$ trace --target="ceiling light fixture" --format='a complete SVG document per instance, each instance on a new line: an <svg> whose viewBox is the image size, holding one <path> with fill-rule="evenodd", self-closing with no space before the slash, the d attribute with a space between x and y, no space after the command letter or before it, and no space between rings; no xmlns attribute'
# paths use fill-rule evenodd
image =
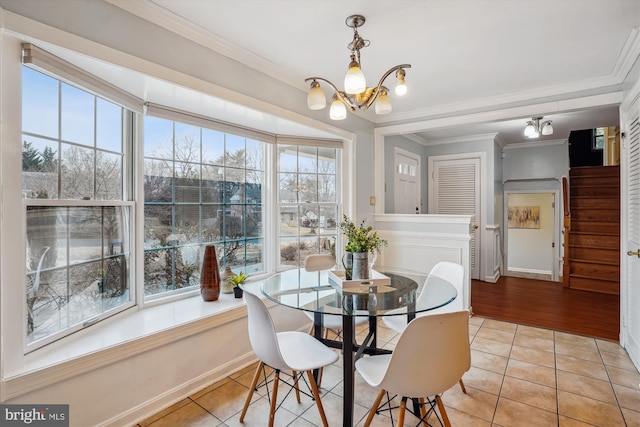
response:
<svg viewBox="0 0 640 427"><path fill-rule="evenodd" d="M391 101L388 95L389 89L383 86L384 80L395 71L396 80L395 93L400 96L404 95L407 91L407 87L405 83L405 68L411 68L410 64L397 65L385 72L375 87L371 88L367 87L366 80L361 68L360 49L369 46L370 41L361 38L357 30L366 22L363 15L350 15L345 22L348 27L353 28L353 41L346 46L351 51L349 67L344 80L344 91L339 90L331 81L321 77L312 77L305 79L306 82L311 81L310 88L307 97L308 108L312 110L319 110L326 107L326 98L319 81L325 82L334 90L333 101L330 108L330 119L335 120L342 120L346 118L346 106L353 111L363 108L367 109L376 102L375 111L378 115L387 114L392 111Z"/></svg>
<svg viewBox="0 0 640 427"><path fill-rule="evenodd" d="M524 136L528 138L537 138L541 135L546 136L553 134L553 128L551 124L552 122L550 119L541 123L539 122L544 118L541 116L539 117L533 117L532 120L528 121L525 127L524 132Z"/></svg>

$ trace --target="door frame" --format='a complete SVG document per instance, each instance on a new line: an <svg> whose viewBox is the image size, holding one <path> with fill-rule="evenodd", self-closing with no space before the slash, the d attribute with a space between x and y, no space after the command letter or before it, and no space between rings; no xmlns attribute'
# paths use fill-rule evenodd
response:
<svg viewBox="0 0 640 427"><path fill-rule="evenodd" d="M504 249L504 270L503 275L508 276L508 246L509 240L508 217L508 198L509 194L552 194L554 198L553 212L554 224L553 228L554 232L554 240L555 246L553 251L552 272L552 281L559 282L559 272L561 269L562 258L560 253L562 245L561 234L562 215L558 205L560 198L560 190L517 190L512 189L504 191L503 217L504 231L503 241Z"/></svg>
<svg viewBox="0 0 640 427"><path fill-rule="evenodd" d="M427 213L431 213L433 208L434 182L433 177L434 163L438 161L459 160L479 160L479 190L480 214L476 221L478 228L478 235L476 236L477 258L476 262L478 267L479 275L479 280L487 281L487 273L493 270L492 266L485 266L485 262L492 260L491 251L493 251L493 247L484 243L492 240L487 238L488 234L487 225L487 202L485 194L487 194L486 163L487 152L468 152L456 154L427 156L428 167L427 171L428 193L428 198ZM470 229L470 234L474 231Z"/></svg>
<svg viewBox="0 0 640 427"><path fill-rule="evenodd" d="M395 167L398 154L416 161L417 163L416 180L417 184L418 204L420 211L419 213L422 213L422 178L421 174L422 160L420 155L416 153L398 147L394 147L394 171L393 175L394 179L393 186L394 184L394 210L396 209L397 185L396 177L397 171Z"/></svg>
<svg viewBox="0 0 640 427"><path fill-rule="evenodd" d="M640 291L640 286L636 285L629 281L629 263L633 261L626 251L637 251L637 247L629 247L628 235L630 225L628 207L629 181L630 177L628 161L629 157L628 153L629 145L628 137L630 132L629 127L634 118L640 116L640 81L638 81L631 91L629 97L620 105L620 124L621 136L620 159L620 199L621 203L620 240L620 332L619 341L621 346L625 348L636 368L640 370L640 340L632 336L635 331L630 331L630 316L637 316L637 307L631 307L632 296Z"/></svg>

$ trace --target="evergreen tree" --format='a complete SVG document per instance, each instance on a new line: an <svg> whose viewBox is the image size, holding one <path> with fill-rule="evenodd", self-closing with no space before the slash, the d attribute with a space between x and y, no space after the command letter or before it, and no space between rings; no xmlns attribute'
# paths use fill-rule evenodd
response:
<svg viewBox="0 0 640 427"><path fill-rule="evenodd" d="M57 159L56 152L51 147L47 146L43 151L41 155L42 161L42 172L56 172Z"/></svg>
<svg viewBox="0 0 640 427"><path fill-rule="evenodd" d="M42 171L42 159L40 154L36 148L34 148L30 142L24 141L22 149L22 170L27 172L36 171Z"/></svg>

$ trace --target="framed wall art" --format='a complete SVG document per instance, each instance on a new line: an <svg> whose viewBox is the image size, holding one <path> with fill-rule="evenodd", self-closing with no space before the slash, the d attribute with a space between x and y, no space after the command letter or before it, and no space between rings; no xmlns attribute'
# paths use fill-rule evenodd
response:
<svg viewBox="0 0 640 427"><path fill-rule="evenodd" d="M538 229L540 228L540 206L510 206L508 209L508 228Z"/></svg>

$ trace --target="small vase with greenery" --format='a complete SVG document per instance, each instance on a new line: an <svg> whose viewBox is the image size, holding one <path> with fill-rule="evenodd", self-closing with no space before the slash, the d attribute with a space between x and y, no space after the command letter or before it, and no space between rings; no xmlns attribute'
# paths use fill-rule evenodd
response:
<svg viewBox="0 0 640 427"><path fill-rule="evenodd" d="M243 289L239 286L245 283L249 276L240 271L238 274L234 274L230 276L228 280L233 288L235 298L242 298L243 294Z"/></svg>
<svg viewBox="0 0 640 427"><path fill-rule="evenodd" d="M387 245L387 241L379 237L377 230L374 230L372 226L365 226L366 219L361 222L357 227L352 220L343 214L343 220L340 222L339 227L347 239L344 251L360 255L354 255L354 259L358 259L367 266L363 271L360 265L355 266L356 274L353 278L364 279L369 279L369 271L377 255L381 250L381 248ZM350 275L348 259L345 265L347 272L347 279Z"/></svg>

